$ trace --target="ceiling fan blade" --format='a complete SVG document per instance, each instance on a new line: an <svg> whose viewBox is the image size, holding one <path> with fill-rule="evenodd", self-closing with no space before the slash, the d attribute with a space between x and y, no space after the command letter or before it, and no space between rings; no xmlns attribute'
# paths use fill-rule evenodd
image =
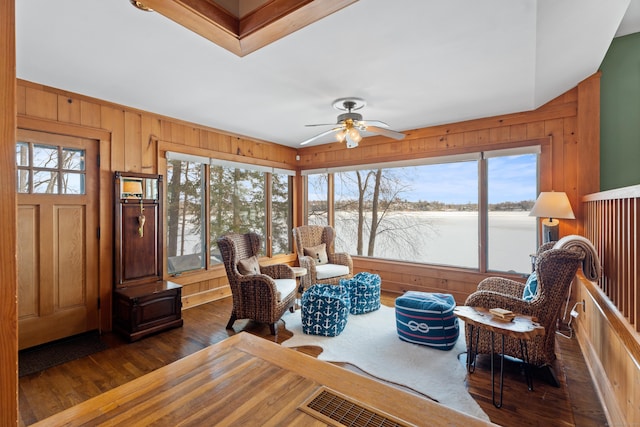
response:
<svg viewBox="0 0 640 427"><path fill-rule="evenodd" d="M361 122L365 127L372 126L383 127L387 128L390 126L386 123L378 120L365 120Z"/></svg>
<svg viewBox="0 0 640 427"><path fill-rule="evenodd" d="M305 145L315 140L331 133L342 129L341 125L340 127L336 127L327 131L323 132L308 139L299 144L301 145Z"/></svg>
<svg viewBox="0 0 640 427"><path fill-rule="evenodd" d="M398 140L405 138L405 134L395 131L388 129L381 128L376 126L367 126L366 131L374 133L381 135Z"/></svg>
<svg viewBox="0 0 640 427"><path fill-rule="evenodd" d="M335 123L329 123L325 124L307 124L304 126L308 127L323 126L334 126L337 124Z"/></svg>

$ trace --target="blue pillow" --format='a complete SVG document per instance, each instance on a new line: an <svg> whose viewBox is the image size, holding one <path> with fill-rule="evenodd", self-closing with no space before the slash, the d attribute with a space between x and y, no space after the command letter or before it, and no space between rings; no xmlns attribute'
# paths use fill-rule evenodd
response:
<svg viewBox="0 0 640 427"><path fill-rule="evenodd" d="M528 278L526 283L523 294L522 299L526 301L532 301L536 295L538 282L537 281L537 276L534 271Z"/></svg>

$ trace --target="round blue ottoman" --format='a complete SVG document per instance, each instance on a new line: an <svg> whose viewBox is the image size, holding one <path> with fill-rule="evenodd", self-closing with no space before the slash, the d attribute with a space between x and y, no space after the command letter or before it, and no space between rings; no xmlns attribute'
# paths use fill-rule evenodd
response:
<svg viewBox="0 0 640 427"><path fill-rule="evenodd" d="M343 285L315 284L303 293L301 303L302 329L304 333L312 335L333 336L339 335L344 329L346 325L349 312L350 304L349 293Z"/></svg>
<svg viewBox="0 0 640 427"><path fill-rule="evenodd" d="M350 279L341 279L339 283L345 287L349 293L351 306L350 313L356 315L378 310L380 307L380 299L381 279L379 275L366 272L359 272Z"/></svg>
<svg viewBox="0 0 640 427"><path fill-rule="evenodd" d="M449 294L409 291L397 298L395 302L397 332L400 339L412 343L424 345L443 350L449 350L454 347L459 335L458 319L453 312L456 305L453 296Z"/></svg>

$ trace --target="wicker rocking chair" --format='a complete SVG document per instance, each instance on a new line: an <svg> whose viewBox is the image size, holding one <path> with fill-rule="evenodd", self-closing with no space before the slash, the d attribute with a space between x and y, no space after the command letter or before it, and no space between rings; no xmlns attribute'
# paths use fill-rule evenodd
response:
<svg viewBox="0 0 640 427"><path fill-rule="evenodd" d="M525 284L501 277L489 277L480 282L476 291L467 298L465 305L489 309L494 308L504 308L520 314L532 316L545 328L545 334L527 342L530 364L537 367L551 366L555 359L555 338L558 319L563 303L567 298L571 283L584 257L583 252L563 249L548 249L553 245L544 245L537 253L535 270L538 282L538 290L531 300L527 301L523 299ZM478 354L491 354L491 334L481 329L478 341ZM521 349L518 340L507 337L505 341L505 355L521 359ZM470 327L466 325L466 341L470 344ZM494 348L500 348L496 340ZM554 373L551 368L550 373L553 377Z"/></svg>
<svg viewBox="0 0 640 427"><path fill-rule="evenodd" d="M269 324L271 334L277 336L276 324L288 308L293 313L297 289L293 270L286 264L259 266L257 259L260 246L260 237L255 233L239 234L231 233L221 237L217 241L225 267L232 293L233 301L233 309L226 328L231 329L236 319L250 319L257 322Z"/></svg>

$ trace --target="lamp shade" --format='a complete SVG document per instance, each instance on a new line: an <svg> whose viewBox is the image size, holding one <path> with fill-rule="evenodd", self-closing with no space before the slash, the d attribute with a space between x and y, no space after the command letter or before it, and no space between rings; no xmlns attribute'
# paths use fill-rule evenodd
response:
<svg viewBox="0 0 640 427"><path fill-rule="evenodd" d="M530 212L529 216L566 219L575 219L569 200L565 192L541 192Z"/></svg>

